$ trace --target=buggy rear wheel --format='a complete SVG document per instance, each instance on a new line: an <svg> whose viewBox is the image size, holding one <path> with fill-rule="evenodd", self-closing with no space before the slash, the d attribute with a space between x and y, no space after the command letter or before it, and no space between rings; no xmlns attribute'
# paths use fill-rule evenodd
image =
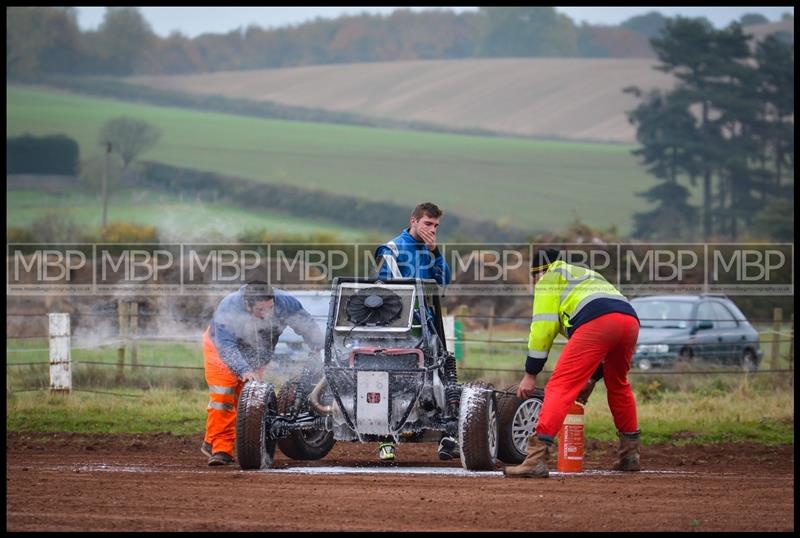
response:
<svg viewBox="0 0 800 538"><path fill-rule="evenodd" d="M274 440L268 439L266 424L268 418L275 416L277 409L273 384L251 381L245 384L240 394L237 411L236 426L236 453L241 469L246 470L271 468L276 444Z"/></svg>
<svg viewBox="0 0 800 538"><path fill-rule="evenodd" d="M498 413L498 458L506 464L521 464L527 454L527 439L535 430L544 397L544 390L540 388L535 389L533 396L525 401L520 399L515 395L518 385L513 385L505 389L506 394L499 395L497 403Z"/></svg>
<svg viewBox="0 0 800 538"><path fill-rule="evenodd" d="M277 445L281 452L290 458L297 460L318 460L324 458L330 451L336 442L332 431L318 430L304 430L300 431L293 431L288 437L278 440ZM296 413L308 411L307 396L310 388L315 381L309 377L298 376L291 379L281 387L277 401L278 414L285 415L291 412ZM293 409L298 393L300 392L301 409Z"/></svg>
<svg viewBox="0 0 800 538"><path fill-rule="evenodd" d="M484 382L474 382L464 386L461 393L459 413L459 441L462 466L468 470L494 470L497 459L497 453L498 445L496 403L492 385Z"/></svg>

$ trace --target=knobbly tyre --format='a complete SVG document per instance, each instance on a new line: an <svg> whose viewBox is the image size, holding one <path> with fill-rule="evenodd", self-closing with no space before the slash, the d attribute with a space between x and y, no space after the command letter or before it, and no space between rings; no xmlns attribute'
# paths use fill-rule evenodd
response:
<svg viewBox="0 0 800 538"><path fill-rule="evenodd" d="M337 441L373 442L390 435L397 442L438 442L443 432L459 438L462 467L468 470L493 470L498 458L507 463L519 463L524 459L527 435L533 432L541 403L541 395L525 401L516 398L513 387L499 393L486 382L458 383L454 356L447 351L437 284L433 280L401 279L384 282L373 279L341 277L333 280L327 325L322 371L311 369L285 383L276 396L273 384L250 381L243 388L238 402L236 451L240 467L245 470L271 468L276 445L288 457L299 460L317 460L325 457Z"/></svg>

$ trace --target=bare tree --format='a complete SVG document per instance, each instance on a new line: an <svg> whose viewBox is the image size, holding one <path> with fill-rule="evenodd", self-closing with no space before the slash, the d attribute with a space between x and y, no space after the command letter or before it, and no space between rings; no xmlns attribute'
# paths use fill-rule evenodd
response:
<svg viewBox="0 0 800 538"><path fill-rule="evenodd" d="M122 168L121 172L123 176L131 163L141 154L154 146L160 138L162 130L146 122L125 116L112 119L105 123L101 129L98 138L98 142L104 149L106 156L106 164L104 168L102 190L103 206L101 227L105 230L109 192L108 179L111 154L116 153L122 161Z"/></svg>
<svg viewBox="0 0 800 538"><path fill-rule="evenodd" d="M161 137L161 130L149 123L128 117L117 117L105 123L101 129L98 141L101 146L111 146L110 151L116 153L121 157L123 164L123 170L127 169L130 163L142 153L153 147Z"/></svg>

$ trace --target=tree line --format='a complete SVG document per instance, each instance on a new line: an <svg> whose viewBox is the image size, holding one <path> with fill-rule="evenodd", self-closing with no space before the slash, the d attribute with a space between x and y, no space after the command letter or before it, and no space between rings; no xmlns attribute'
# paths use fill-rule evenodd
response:
<svg viewBox="0 0 800 538"><path fill-rule="evenodd" d="M655 68L675 76L678 84L670 91L646 90L630 86L624 90L640 98L640 104L628 114L629 120L637 129L637 138L642 146L632 151L659 183L639 195L656 204L655 209L635 215L635 236L661 240L692 239L699 236L707 241L714 238L733 239L755 233L786 241L793 240L794 150L794 45L773 35L752 44L740 24L734 23L718 31L704 20L679 17L668 21L658 36L650 40L660 62ZM690 186L700 190L700 207L690 203Z"/></svg>
<svg viewBox="0 0 800 538"><path fill-rule="evenodd" d="M191 39L177 32L163 38L156 35L136 7L108 7L103 20L96 30L81 31L77 22L77 11L71 7L7 7L7 78L22 79L43 74L83 75L186 74L225 70L272 68L320 64L427 59L514 57L653 57L654 53L648 42L664 25L667 19L657 12L631 18L617 26L576 25L568 16L558 13L551 7L482 8L478 10L458 13L442 9L419 13L406 9L397 9L387 16L366 14L317 20L295 26L269 29L252 26L222 34L207 33ZM768 22L759 15L745 15L749 23Z"/></svg>

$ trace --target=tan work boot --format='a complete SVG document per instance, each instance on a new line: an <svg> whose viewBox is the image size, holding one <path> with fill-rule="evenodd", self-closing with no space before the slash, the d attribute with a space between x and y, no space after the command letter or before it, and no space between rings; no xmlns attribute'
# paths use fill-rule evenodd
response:
<svg viewBox="0 0 800 538"><path fill-rule="evenodd" d="M524 477L545 478L549 476L547 464L549 458L552 451L552 444L539 439L534 435L528 436L527 451L527 455L524 461L518 466L505 467L503 472L506 477Z"/></svg>
<svg viewBox="0 0 800 538"><path fill-rule="evenodd" d="M618 451L618 462L614 465L613 470L618 471L640 471L640 433L626 433L618 432L618 436L620 440Z"/></svg>

